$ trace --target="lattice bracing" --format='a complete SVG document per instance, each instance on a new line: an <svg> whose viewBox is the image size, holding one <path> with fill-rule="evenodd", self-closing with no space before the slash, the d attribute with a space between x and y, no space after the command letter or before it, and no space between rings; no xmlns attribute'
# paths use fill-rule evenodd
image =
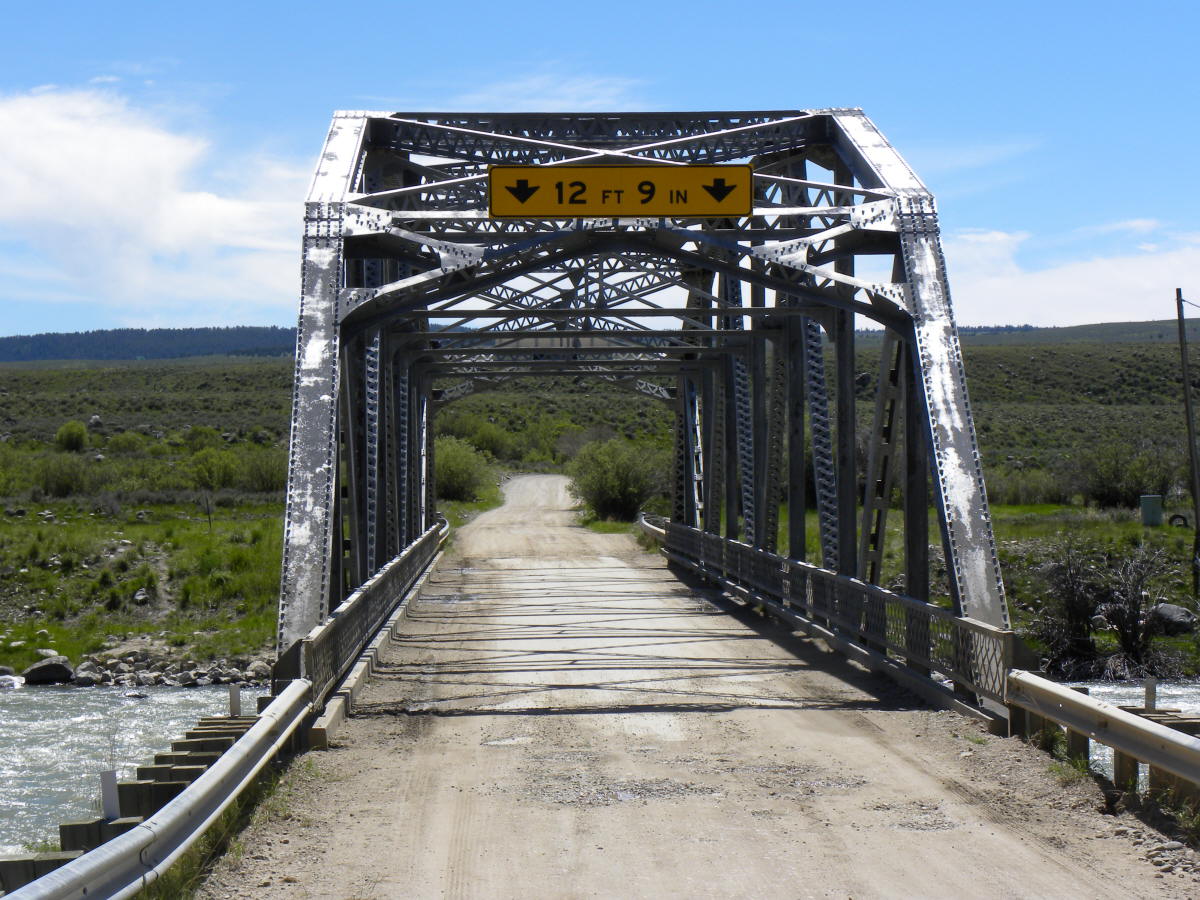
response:
<svg viewBox="0 0 1200 900"><path fill-rule="evenodd" d="M934 199L859 109L695 113L515 114L340 112L333 119L307 202L279 641L284 650L317 623L352 589L428 529L435 512L431 438L436 410L470 393L522 378L549 375L595 378L653 396L679 409L677 503L692 523L758 547L775 547L778 497L805 497L781 482L805 476L782 462L785 444L811 461L825 560L853 560L859 545L853 418L854 324L881 327L906 349L915 406L929 429L904 428L905 439L925 441L912 459L926 460L943 527L950 589L960 612L1003 627L1007 617L942 259ZM495 165L647 165L671 167L726 163L750 165L751 212L723 217L493 218L489 211L488 172ZM909 569L929 565L923 535L905 556ZM825 358L831 356L836 417L830 415ZM789 430L807 407L812 438ZM801 534L805 509L788 509L789 526ZM890 419L872 433L899 440ZM888 418L898 409L896 395L879 401ZM871 572L881 582L887 574L873 555ZM804 541L789 541L795 555L804 556Z"/></svg>

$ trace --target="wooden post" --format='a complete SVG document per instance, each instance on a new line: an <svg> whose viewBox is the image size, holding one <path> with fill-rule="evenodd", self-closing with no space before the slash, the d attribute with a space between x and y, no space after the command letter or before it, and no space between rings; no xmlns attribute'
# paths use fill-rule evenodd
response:
<svg viewBox="0 0 1200 900"><path fill-rule="evenodd" d="M1088 735L1067 727L1066 732L1068 758L1072 760L1082 759L1085 763L1090 761L1090 739ZM1086 687L1077 687L1072 689L1086 695L1090 694L1090 690Z"/></svg>
<svg viewBox="0 0 1200 900"><path fill-rule="evenodd" d="M1114 749L1113 753L1114 775L1114 784L1123 791L1136 792L1138 784L1138 763L1137 759Z"/></svg>
<svg viewBox="0 0 1200 900"><path fill-rule="evenodd" d="M1027 740L1029 734L1027 725L1026 712L1023 708L1012 703L1007 706L1009 713L1009 736L1016 736Z"/></svg>

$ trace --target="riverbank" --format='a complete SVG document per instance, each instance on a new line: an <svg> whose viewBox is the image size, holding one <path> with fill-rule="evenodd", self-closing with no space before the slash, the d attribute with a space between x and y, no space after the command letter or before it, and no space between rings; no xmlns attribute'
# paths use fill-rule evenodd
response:
<svg viewBox="0 0 1200 900"><path fill-rule="evenodd" d="M201 717L228 713L229 687L210 685L187 689L160 685L142 687L134 691L109 687L82 689L66 686L31 686L0 692L0 848L0 854L18 853L47 844L57 845L59 823L90 817L98 811L99 772L114 769L123 777L129 776ZM262 688L242 689L242 708L252 710Z"/></svg>

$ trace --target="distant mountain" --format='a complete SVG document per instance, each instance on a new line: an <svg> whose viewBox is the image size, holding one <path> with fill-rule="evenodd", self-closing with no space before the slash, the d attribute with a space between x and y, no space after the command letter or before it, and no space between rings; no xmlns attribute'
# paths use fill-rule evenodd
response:
<svg viewBox="0 0 1200 900"><path fill-rule="evenodd" d="M25 336L0 337L0 362L18 362L48 360L113 360L166 359L186 357L222 355L257 356L292 356L295 351L295 329L279 327L238 326L226 327L143 329L117 329L70 333L49 333Z"/></svg>
<svg viewBox="0 0 1200 900"><path fill-rule="evenodd" d="M1178 343L1178 328L1176 319L1140 322L1108 323L1055 327L1036 327L1031 325L959 326L958 330L962 344L976 346L1021 346L1049 344L1164 343ZM1200 319L1187 321L1187 334L1189 342L1200 342ZM859 331L859 342L869 345L878 341L880 331Z"/></svg>
<svg viewBox="0 0 1200 900"><path fill-rule="evenodd" d="M295 351L295 329L278 327L239 326L221 327L145 329L117 329L70 333L50 333L22 336L0 337L0 363L66 360L114 361L212 356L292 356ZM1035 327L1030 325L960 326L959 331L964 346L1015 346L1096 343L1176 343L1178 336L1175 319L1142 322L1108 323L1059 327ZM877 345L880 331L866 330L858 332L858 342L864 346ZM1200 345L1200 319L1188 321L1188 339Z"/></svg>

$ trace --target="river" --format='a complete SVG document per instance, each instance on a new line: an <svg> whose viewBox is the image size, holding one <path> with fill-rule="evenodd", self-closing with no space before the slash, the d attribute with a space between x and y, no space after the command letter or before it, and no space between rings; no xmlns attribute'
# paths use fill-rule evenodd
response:
<svg viewBox="0 0 1200 900"><path fill-rule="evenodd" d="M19 853L44 842L58 843L58 824L99 815L99 772L116 768L122 777L133 777L137 766L146 764L204 716L229 714L229 686L213 686L192 688L142 687L135 690L145 698L129 697L130 688L80 688L65 686L26 686L0 691L0 854ZM252 713L260 688L242 690L242 711Z"/></svg>

